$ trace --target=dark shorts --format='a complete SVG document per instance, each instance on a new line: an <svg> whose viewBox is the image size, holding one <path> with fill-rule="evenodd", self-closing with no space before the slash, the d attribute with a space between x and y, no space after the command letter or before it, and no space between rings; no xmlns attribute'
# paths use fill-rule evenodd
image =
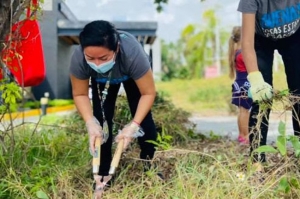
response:
<svg viewBox="0 0 300 199"><path fill-rule="evenodd" d="M242 107L246 109L250 109L252 104L252 99L250 98L248 98L248 92L250 85L250 84L247 79L247 73L245 72L237 72L236 74L236 78L233 84L232 85L232 99L231 103L239 107L241 106Z"/></svg>

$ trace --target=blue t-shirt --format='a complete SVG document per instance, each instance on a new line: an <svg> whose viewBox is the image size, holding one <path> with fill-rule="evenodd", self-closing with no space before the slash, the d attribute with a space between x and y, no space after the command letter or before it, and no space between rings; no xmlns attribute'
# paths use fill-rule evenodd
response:
<svg viewBox="0 0 300 199"><path fill-rule="evenodd" d="M291 36L298 30L300 23L299 24L300 18L300 0L240 0L238 10L243 13L252 13L256 14L256 33L265 37L275 39L279 39Z"/></svg>
<svg viewBox="0 0 300 199"><path fill-rule="evenodd" d="M149 57L144 50L142 46L134 36L127 32L123 31L119 31L120 41L120 50L115 61L115 65L113 67L110 82L112 84L118 84L130 78L136 80L143 76L151 67ZM89 66L86 61L84 57L83 51L81 46L79 45L75 50L72 56L70 67L70 73L79 79L85 80L91 77L95 78L97 82L101 83L105 83L107 81L109 72L105 74L98 73Z"/></svg>

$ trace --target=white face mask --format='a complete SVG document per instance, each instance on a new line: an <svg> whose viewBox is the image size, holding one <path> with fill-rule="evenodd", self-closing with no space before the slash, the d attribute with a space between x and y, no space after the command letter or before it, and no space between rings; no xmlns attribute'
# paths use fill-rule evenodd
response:
<svg viewBox="0 0 300 199"><path fill-rule="evenodd" d="M112 69L115 63L115 53L111 60L108 61L104 63L100 64L97 66L95 63L88 61L87 62L90 67L98 73L105 73Z"/></svg>

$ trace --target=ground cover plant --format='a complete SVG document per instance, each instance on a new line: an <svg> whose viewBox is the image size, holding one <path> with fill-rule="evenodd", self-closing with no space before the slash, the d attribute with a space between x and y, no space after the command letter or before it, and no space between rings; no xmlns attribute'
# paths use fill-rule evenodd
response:
<svg viewBox="0 0 300 199"><path fill-rule="evenodd" d="M59 117L56 115L49 115L40 118L39 123L31 123L25 122L17 126L11 125L3 125L2 138L3 138L1 154L0 168L2 172L0 178L0 198L90 198L92 181L91 174L91 157L87 149L88 138L86 132L85 125L78 114L75 113L67 116ZM188 120L188 113L182 110L176 108L170 103L158 95L155 104L154 111L161 122L158 122L158 128L167 133L161 135L161 140L155 141L158 148L170 148L173 143L182 143L187 141L193 134L193 126ZM126 114L129 113L125 96L119 98L117 108L117 114L115 118L116 128L119 128L127 122ZM164 109L169 115L155 109ZM176 117L169 117L172 113L176 114ZM168 127L168 131L162 130ZM173 126L169 124L172 120ZM133 146L134 151L137 146ZM184 133L189 131L189 134Z"/></svg>
<svg viewBox="0 0 300 199"><path fill-rule="evenodd" d="M199 132L194 132L194 125L188 119L191 113L174 105L163 93L159 93L153 109L154 118L160 135L158 140L154 142L157 147L157 152L152 162L155 167L147 173L142 172L142 163L138 155L139 151L137 143L133 144L128 152L123 154L120 166L117 171L112 187L105 191L103 198L121 199L126 198L148 198L152 199L161 198L173 199L206 198L230 198L234 199L247 198L299 198L300 194L299 187L299 143L285 135L284 119L278 129L278 141L267 148L259 148L258 152L267 152L268 162L265 166L264 183L258 183L250 164L248 147L238 145L228 138L215 136L205 137ZM7 199L31 198L35 199L72 199L91 198L92 194L91 157L88 151L88 140L84 124L77 112L63 116L51 115L43 116L38 123L26 123L16 126L8 125L3 127L1 131L0 180L0 198ZM115 131L125 124L130 118L125 96L120 96L116 108ZM288 114L290 99L289 93L283 90L276 95L277 105L283 104L280 109L273 108L283 114ZM158 171L164 174L165 180L161 181L156 175Z"/></svg>

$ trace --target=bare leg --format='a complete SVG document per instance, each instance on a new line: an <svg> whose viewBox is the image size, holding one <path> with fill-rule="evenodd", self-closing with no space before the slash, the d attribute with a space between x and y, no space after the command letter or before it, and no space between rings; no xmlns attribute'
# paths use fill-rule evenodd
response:
<svg viewBox="0 0 300 199"><path fill-rule="evenodd" d="M246 109L243 107L239 107L238 123L239 131L239 135L244 138L248 140L249 128L248 129L249 117L250 113L248 109Z"/></svg>
<svg viewBox="0 0 300 199"><path fill-rule="evenodd" d="M238 118L238 127L239 131L238 142L241 144L249 144L249 139L248 135L249 129L248 131L249 117L250 113L248 109L244 109L246 108L240 106L237 120Z"/></svg>

